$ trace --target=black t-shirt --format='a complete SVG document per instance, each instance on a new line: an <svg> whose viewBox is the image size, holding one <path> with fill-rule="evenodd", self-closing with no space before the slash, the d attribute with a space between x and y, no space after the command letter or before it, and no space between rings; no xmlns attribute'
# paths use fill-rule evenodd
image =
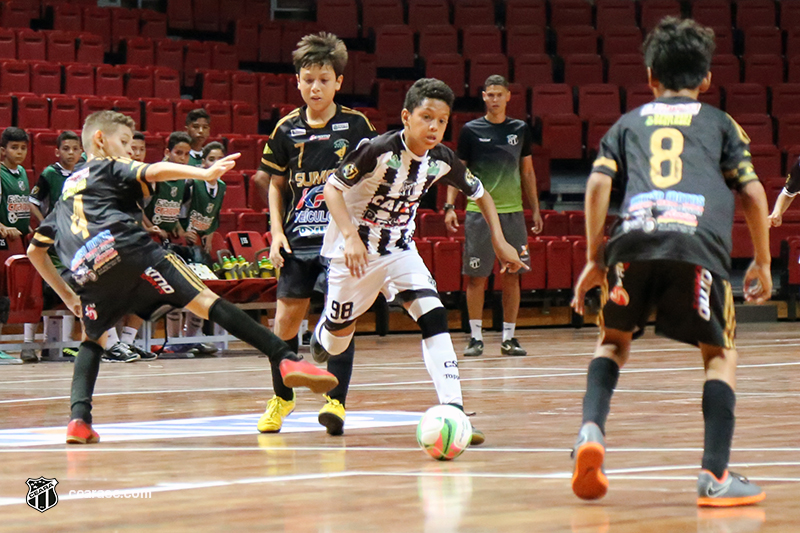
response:
<svg viewBox="0 0 800 533"><path fill-rule="evenodd" d="M283 198L284 212L283 225L290 247L294 250L319 251L324 233L329 221L329 215L322 192L324 185L346 154L355 149L361 141L375 136L375 130L363 114L339 105L335 115L322 127L311 127L306 120L306 107L295 109L278 122L264 149L260 169L266 173L288 177L288 187Z"/></svg>
<svg viewBox="0 0 800 533"><path fill-rule="evenodd" d="M520 159L531 155L532 134L527 124L520 120L509 118L498 124L490 122L485 116L466 123L459 136L457 151L458 157L466 162L472 173L478 177L486 190L491 195L499 214L523 211L520 169ZM467 211L480 212L476 204L471 200L467 206Z"/></svg>
<svg viewBox="0 0 800 533"><path fill-rule="evenodd" d="M613 232L607 249L608 263L665 259L684 261L702 266L719 275L729 276L734 200L732 189L739 190L745 183L758 179L752 165L749 149L749 138L741 127L727 114L711 106L686 97L671 97L658 99L624 115L602 139L593 170L614 178L614 187L624 191L621 218Z"/></svg>
<svg viewBox="0 0 800 533"><path fill-rule="evenodd" d="M787 178L784 189L785 192L788 196L793 197L800 191L800 157L790 169Z"/></svg>
<svg viewBox="0 0 800 533"><path fill-rule="evenodd" d="M64 184L60 201L56 203L55 209L44 219L33 238L33 244L44 247L55 245L55 249L62 263L73 272L76 282L87 279L93 281L120 262L126 254L141 254L149 246L158 248L148 234L136 222L134 216L139 210L137 203L152 193L151 187L145 180L145 173L149 165L123 158L97 158L90 161L70 176Z"/></svg>

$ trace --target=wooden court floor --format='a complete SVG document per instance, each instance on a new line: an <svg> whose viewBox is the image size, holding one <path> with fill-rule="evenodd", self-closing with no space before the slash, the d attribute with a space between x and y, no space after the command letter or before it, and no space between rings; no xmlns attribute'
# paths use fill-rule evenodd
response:
<svg viewBox="0 0 800 533"><path fill-rule="evenodd" d="M735 510L699 511L695 505L695 484L702 444L701 390L704 377L696 350L648 334L635 343L631 361L622 373L608 424L606 469L612 486L606 498L596 503L584 503L571 494L569 452L579 425L585 372L596 337L595 328L522 330L518 336L531 355L523 358L500 357L497 333L487 334L487 352L483 357L459 362L467 410L477 412L473 422L487 434L486 445L470 449L453 463L438 463L417 448L413 420L437 400L420 356L419 336L359 337L348 414L354 424L343 437L329 437L314 424L322 399L302 390L293 422L304 431L259 436L254 425L271 394L267 359L242 355L218 358L101 366L94 412L96 425L115 424L116 431L100 429L104 443L72 448L60 443L67 420L71 363L0 367L0 531L127 531L412 532L672 532L727 533L800 531L800 328L793 324L743 325L739 332L740 361L737 418L731 468L766 487L767 499L759 506ZM26 478L56 478L59 503L42 514L25 504ZM56 438L55 443L27 442L12 431L27 428L56 428L33 430L34 438ZM90 499L91 490L119 497ZM465 335L456 334L456 346L463 349Z"/></svg>

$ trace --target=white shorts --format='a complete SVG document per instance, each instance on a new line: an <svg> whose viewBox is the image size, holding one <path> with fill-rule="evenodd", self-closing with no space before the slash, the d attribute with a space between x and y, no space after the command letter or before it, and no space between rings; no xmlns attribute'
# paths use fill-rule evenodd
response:
<svg viewBox="0 0 800 533"><path fill-rule="evenodd" d="M329 323L343 324L354 320L363 314L371 307L379 293L383 294L388 302L398 297L405 302L412 301L422 297L439 297L434 280L416 249L415 249L369 259L364 275L360 278L353 277L345 264L344 258L331 259L328 272L328 290L326 298L325 317Z"/></svg>

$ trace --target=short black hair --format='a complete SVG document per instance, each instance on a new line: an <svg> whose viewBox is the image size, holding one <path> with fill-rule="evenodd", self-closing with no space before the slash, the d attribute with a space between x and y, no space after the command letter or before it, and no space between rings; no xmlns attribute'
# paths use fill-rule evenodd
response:
<svg viewBox="0 0 800 533"><path fill-rule="evenodd" d="M506 78L500 75L490 75L486 80L484 84L484 90L491 86L501 86L507 89L509 88L509 84Z"/></svg>
<svg viewBox="0 0 800 533"><path fill-rule="evenodd" d="M184 143L191 145L192 141L191 137L188 133L181 131L177 131L170 134L167 145L168 150L172 151L177 144Z"/></svg>
<svg viewBox="0 0 800 533"><path fill-rule="evenodd" d="M219 142L215 141L209 143L205 145L202 151L202 159L206 159L212 150L220 150L226 156L226 150L223 144Z"/></svg>
<svg viewBox="0 0 800 533"><path fill-rule="evenodd" d="M69 130L66 130L59 134L56 140L57 146L59 149L63 142L68 140L72 140L77 141L80 143L81 141L80 137L74 132Z"/></svg>
<svg viewBox="0 0 800 533"><path fill-rule="evenodd" d="M187 114L185 123L187 126L199 119L205 118L210 124L211 120L210 116L206 110L202 108L198 108L191 111Z"/></svg>
<svg viewBox="0 0 800 533"><path fill-rule="evenodd" d="M337 77L343 74L348 60L348 54L346 46L342 40L332 33L320 32L321 33L305 35L297 44L297 48L292 52L292 58L296 73L300 73L301 68L308 68L316 65L321 66L330 65Z"/></svg>
<svg viewBox="0 0 800 533"><path fill-rule="evenodd" d="M133 140L147 141L146 140L144 133L139 131L135 131L133 135Z"/></svg>
<svg viewBox="0 0 800 533"><path fill-rule="evenodd" d="M432 99L436 99L444 101L451 110L455 97L453 91L447 84L440 80L433 78L423 78L416 81L410 88L405 96L404 107L407 111L412 112L421 105L422 101L427 98Z"/></svg>
<svg viewBox="0 0 800 533"><path fill-rule="evenodd" d="M705 27L691 19L680 20L674 17L665 17L647 36L643 45L646 66L650 68L652 75L667 89L675 91L698 88L709 71L715 47L714 33L711 28Z"/></svg>
<svg viewBox="0 0 800 533"><path fill-rule="evenodd" d="M27 133L22 129L17 127L9 127L5 129L0 137L0 147L5 147L11 142L29 142L29 137Z"/></svg>

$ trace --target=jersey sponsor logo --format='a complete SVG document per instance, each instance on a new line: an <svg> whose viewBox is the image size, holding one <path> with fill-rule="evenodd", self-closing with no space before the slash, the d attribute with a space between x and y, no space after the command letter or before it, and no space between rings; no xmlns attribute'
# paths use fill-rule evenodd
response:
<svg viewBox="0 0 800 533"><path fill-rule="evenodd" d="M332 131L341 131L348 130L349 128L349 123L337 123L332 125Z"/></svg>
<svg viewBox="0 0 800 533"><path fill-rule="evenodd" d="M93 321L98 319L98 314L96 310L96 304L87 304L84 308L83 313L83 317L89 320L93 320Z"/></svg>
<svg viewBox="0 0 800 533"><path fill-rule="evenodd" d="M209 230L214 221L214 217L205 216L197 211L192 210L189 215L189 229L193 229L200 232L204 232ZM213 205L209 204L209 205L213 210Z"/></svg>
<svg viewBox="0 0 800 533"><path fill-rule="evenodd" d="M23 219L30 218L30 210L29 197L25 195L10 194L7 198L7 205L8 221L12 224L16 223L18 220Z"/></svg>
<svg viewBox="0 0 800 533"><path fill-rule="evenodd" d="M693 115L697 115L701 108L702 104L698 102L694 103L668 104L661 102L652 102L643 106L640 111L640 116L657 115L682 115L686 114Z"/></svg>
<svg viewBox="0 0 800 533"><path fill-rule="evenodd" d="M115 241L114 237L109 230L105 230L100 233L88 241L77 251L70 264L70 270L77 273L81 267L92 270L100 275L119 262L118 252L115 247Z"/></svg>
<svg viewBox="0 0 800 533"><path fill-rule="evenodd" d="M439 161L431 161L427 169L426 174L429 176L433 176L437 175L440 171L440 166Z"/></svg>
<svg viewBox="0 0 800 533"><path fill-rule="evenodd" d="M157 225L163 222L169 223L173 223L177 221L180 213L181 203L180 201L159 198L155 200L154 213L152 222Z"/></svg>
<svg viewBox="0 0 800 533"><path fill-rule="evenodd" d="M80 286L84 286L88 282L95 282L98 278L97 274L92 270L89 269L86 265L82 265L72 274L72 278L74 282Z"/></svg>
<svg viewBox="0 0 800 533"><path fill-rule="evenodd" d="M309 237L323 235L326 233L327 224L324 225L307 225L301 226L297 228L297 234L301 237Z"/></svg>
<svg viewBox="0 0 800 533"><path fill-rule="evenodd" d="M685 233L694 233L699 223L699 219L704 214L705 196L669 190L665 191L656 190L635 195L631 200L628 209L628 216L623 223L622 227L624 232L640 229L648 233L656 230L671 231L677 231Z"/></svg>
<svg viewBox="0 0 800 533"><path fill-rule="evenodd" d="M322 206L325 201L324 195L322 187L317 186L311 189L307 189L303 191L303 195L297 205L295 210L299 210L303 208L316 209Z"/></svg>
<svg viewBox="0 0 800 533"><path fill-rule="evenodd" d="M479 142L487 143L493 141L491 140L493 139L489 138L480 137L478 138Z"/></svg>
<svg viewBox="0 0 800 533"><path fill-rule="evenodd" d="M159 271L152 267L148 267L141 276L141 277L147 281L161 294L172 294L175 292L174 288L170 285Z"/></svg>
<svg viewBox="0 0 800 533"><path fill-rule="evenodd" d="M698 266L696 269L696 282L694 306L697 311L699 316L705 321L709 321L711 317L710 303L713 278L712 274L708 270Z"/></svg>
<svg viewBox="0 0 800 533"><path fill-rule="evenodd" d="M329 170L320 171L298 172L293 174L292 178L295 182L295 186L298 188L303 188L312 187L326 183L329 176L335 172L334 168Z"/></svg>
<svg viewBox="0 0 800 533"><path fill-rule="evenodd" d="M269 143L266 143L264 148L263 153L265 155L269 155L273 153L269 145Z"/></svg>
<svg viewBox="0 0 800 533"><path fill-rule="evenodd" d="M358 174L358 167L353 163L345 165L342 169L342 175L345 179L350 180L354 179Z"/></svg>
<svg viewBox="0 0 800 533"><path fill-rule="evenodd" d="M623 307L628 305L630 301L629 295L623 286L624 272L627 265L623 263L615 263L615 270L616 282L614 288L610 291L609 299L616 304Z"/></svg>
<svg viewBox="0 0 800 533"><path fill-rule="evenodd" d="M458 362L456 361L445 361L444 364L444 368L458 368Z"/></svg>
<svg viewBox="0 0 800 533"><path fill-rule="evenodd" d="M63 186L61 198L65 200L86 188L86 181L89 176L89 167L80 170L72 174L65 182Z"/></svg>
<svg viewBox="0 0 800 533"><path fill-rule="evenodd" d="M340 161L343 159L346 153L349 146L349 141L346 139L339 139L335 141L333 146L335 154L338 156Z"/></svg>
<svg viewBox="0 0 800 533"><path fill-rule="evenodd" d="M517 145L519 142L518 135L516 134L511 134L507 136L507 141L509 145Z"/></svg>
<svg viewBox="0 0 800 533"><path fill-rule="evenodd" d="M306 130L303 128L295 128L290 131L290 136L302 136L306 134Z"/></svg>
<svg viewBox="0 0 800 533"><path fill-rule="evenodd" d="M329 140L331 136L330 134L322 134L320 135L311 135L308 141L310 142L313 141L320 141Z"/></svg>

